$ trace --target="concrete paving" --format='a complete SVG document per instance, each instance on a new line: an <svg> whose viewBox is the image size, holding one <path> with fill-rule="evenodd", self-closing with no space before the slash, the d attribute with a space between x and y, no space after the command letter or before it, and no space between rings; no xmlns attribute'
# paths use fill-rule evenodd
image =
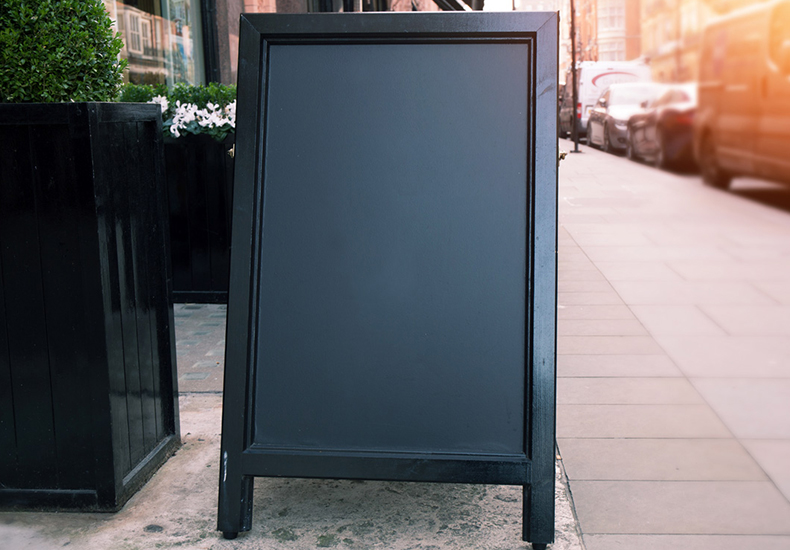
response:
<svg viewBox="0 0 790 550"><path fill-rule="evenodd" d="M318 548L404 550L510 550L530 548L521 541L522 488L509 486L370 482L256 478L253 529L228 542L215 530L220 444L226 306L216 305L176 304L174 309L179 379L181 427L183 446L117 514L40 513L0 513L0 550L72 548L82 550L140 550L152 548L263 550L304 550ZM556 541L551 547L556 550L583 550L561 460L556 461Z"/></svg>
<svg viewBox="0 0 790 550"><path fill-rule="evenodd" d="M582 146L582 154L571 154L561 165L558 338L558 442L587 550L661 550L680 547L695 550L727 550L746 547L790 550L790 289L790 213L743 198L762 184L736 180L736 190L724 192L704 187L698 177L666 173ZM571 150L570 142L561 140L561 149Z"/></svg>

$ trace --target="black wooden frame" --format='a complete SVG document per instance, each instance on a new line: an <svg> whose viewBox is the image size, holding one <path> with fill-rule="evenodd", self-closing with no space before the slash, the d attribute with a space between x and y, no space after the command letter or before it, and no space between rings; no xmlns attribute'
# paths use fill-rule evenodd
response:
<svg viewBox="0 0 790 550"><path fill-rule="evenodd" d="M240 116L238 120L231 265L218 517L218 528L228 539L251 528L253 480L255 476L335 478L434 482L507 484L523 486L523 539L540 548L554 540L554 501L557 199L557 143L556 139L558 19L556 12L476 13L257 15L242 15L238 96ZM457 43L468 41L530 44L530 79L528 94L531 150L525 151L528 169L527 262L527 313L525 397L525 446L523 455L471 455L424 453L318 451L262 448L252 444L254 413L253 389L256 369L258 283L262 226L262 189L266 121L267 51L271 44L396 43Z"/></svg>

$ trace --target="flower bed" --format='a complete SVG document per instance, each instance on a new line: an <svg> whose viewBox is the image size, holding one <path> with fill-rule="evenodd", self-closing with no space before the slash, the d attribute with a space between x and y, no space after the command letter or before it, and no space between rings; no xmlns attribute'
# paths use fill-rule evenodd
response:
<svg viewBox="0 0 790 550"><path fill-rule="evenodd" d="M232 204L233 158L228 154L235 142L235 86L225 86L214 83L205 86L177 85L169 90L165 86L125 85L121 95L121 101L141 101L158 104L162 110L170 233L170 249L173 278L173 297L176 302L204 302L219 303L227 301L230 246L230 229Z"/></svg>

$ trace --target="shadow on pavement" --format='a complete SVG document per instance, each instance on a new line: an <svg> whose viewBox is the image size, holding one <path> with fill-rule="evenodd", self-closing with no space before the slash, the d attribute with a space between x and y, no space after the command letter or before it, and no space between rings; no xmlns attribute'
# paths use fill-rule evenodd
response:
<svg viewBox="0 0 790 550"><path fill-rule="evenodd" d="M753 179L740 178L733 180L730 188L730 192L737 196L786 211L790 213L790 186L785 186L781 184Z"/></svg>

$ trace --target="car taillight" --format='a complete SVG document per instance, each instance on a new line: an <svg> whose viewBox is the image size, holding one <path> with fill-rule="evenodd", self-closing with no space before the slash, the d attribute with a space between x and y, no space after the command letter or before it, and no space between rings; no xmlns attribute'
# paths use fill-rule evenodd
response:
<svg viewBox="0 0 790 550"><path fill-rule="evenodd" d="M693 112L688 112L684 113L680 113L676 116L675 121L678 124L693 124L694 116Z"/></svg>
<svg viewBox="0 0 790 550"><path fill-rule="evenodd" d="M582 104L580 101L577 105L577 119L581 119L582 113Z"/></svg>

